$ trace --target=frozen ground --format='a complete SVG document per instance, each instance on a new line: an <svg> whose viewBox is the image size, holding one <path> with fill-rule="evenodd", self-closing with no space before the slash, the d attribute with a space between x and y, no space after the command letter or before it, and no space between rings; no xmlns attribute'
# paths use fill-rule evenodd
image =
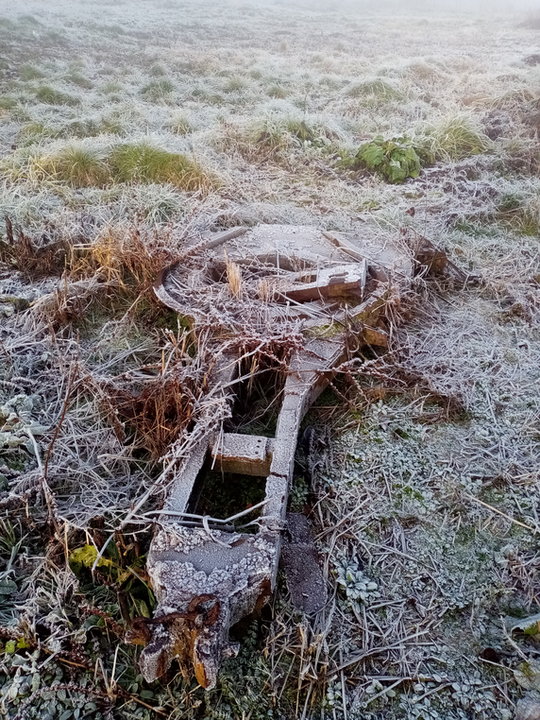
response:
<svg viewBox="0 0 540 720"><path fill-rule="evenodd" d="M7 246L7 233L0 232L0 342L0 532L0 639L0 706L9 718L290 718L459 720L524 717L521 697L535 703L540 687L538 628L540 548L538 542L539 363L540 83L539 16L499 11L453 15L381 4L377 11L347 2L326 11L322 3L86 2L0 1L0 211L37 243L61 248L48 262L57 275L65 262L79 286L48 296L59 280L41 276ZM136 646L120 643L130 617L147 614L153 601L143 581L147 525L116 534L116 551L92 580L84 548L104 540L155 476L155 455L127 451L102 396L143 366L152 367L178 352L176 323L129 293L147 286L152 269L138 270L133 258L145 257L139 241L162 254L202 231L258 222L311 223L324 228L394 235L420 233L447 250L457 265L480 276L478 284L462 288L428 282L387 356L363 366L353 393L349 377L335 387L351 403L347 413L331 411L336 397L324 396L319 416L333 426L334 452L317 480L318 496L311 510L333 600L313 624L294 613L282 586L270 614L244 631L240 656L225 665L218 688L207 694L176 676L147 687L136 673ZM347 164L360 145L377 137L405 136L418 150L423 167L419 177L396 185ZM112 288L97 300L88 275L91 266ZM171 171L168 156L154 149L183 155L183 172ZM93 260L84 269L77 254L91 247ZM293 496L301 506L303 485L300 480Z"/></svg>

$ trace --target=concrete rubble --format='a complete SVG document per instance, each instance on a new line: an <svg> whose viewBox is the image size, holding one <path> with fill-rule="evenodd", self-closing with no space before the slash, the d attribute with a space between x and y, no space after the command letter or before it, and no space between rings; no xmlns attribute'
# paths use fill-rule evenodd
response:
<svg viewBox="0 0 540 720"><path fill-rule="evenodd" d="M363 344L383 345L387 342L385 308L409 288L415 271L414 253L405 246L338 233L326 233L311 227L260 225L251 229L240 228L210 237L194 245L187 254L197 258L195 269L187 263L165 269L155 291L163 303L192 320L195 329L205 323L219 332L240 333L244 327L267 327L273 334L294 326L303 340L290 359L279 399L279 413L273 438L227 431L202 433L172 481L150 549L147 568L158 603L154 618L152 637L140 660L144 677L150 682L165 673L175 658L186 675L193 675L204 688L214 687L221 661L237 651L229 639L229 629L244 617L258 611L274 592L286 521L287 500L292 478L297 441L303 416L331 378L332 371ZM256 533L236 529L231 522L218 522L193 512L193 499L205 467L210 466L224 473L235 473L265 479L264 500L256 508L238 508L238 515L258 511ZM301 573L294 553L305 553L312 569L313 583L295 593L305 612L316 612L325 601L324 580L317 575L317 560L308 529L298 517L291 517L292 528L284 557L299 577ZM221 358L215 380L233 392L241 358L225 354Z"/></svg>

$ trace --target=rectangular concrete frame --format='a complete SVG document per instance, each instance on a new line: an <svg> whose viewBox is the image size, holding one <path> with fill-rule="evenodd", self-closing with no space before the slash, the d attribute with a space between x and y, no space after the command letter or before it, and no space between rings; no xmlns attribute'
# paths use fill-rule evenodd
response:
<svg viewBox="0 0 540 720"><path fill-rule="evenodd" d="M367 261L344 235L323 233L334 246L356 262L318 269L313 281L301 287L278 285L275 289L292 301L287 311L302 319L307 344L290 360L274 438L233 433L211 433L200 427L200 438L178 469L171 483L148 558L147 567L158 602L152 643L142 652L141 667L147 680L153 680L165 671L176 656L185 672L191 667L203 687L213 687L222 658L233 651L228 639L229 626L257 608L272 592L275 586L289 490L293 474L295 453L301 422L306 412L331 379L333 370L347 357L349 339L353 336L358 344L386 345L387 334L377 326L391 291L391 270L370 260L371 285L369 295L363 300L367 278ZM197 478L207 460L224 472L266 477L265 496L255 535L223 530L217 524L192 527L187 512ZM230 404L229 387L233 390L238 361L228 356L216 370L215 382L223 387L223 401ZM356 306L339 308L328 315L328 325L321 326L321 313L316 300L347 296L361 300ZM193 250L213 248L245 231L236 229L194 246ZM181 311L163 289L160 285L155 292L165 304ZM283 307L269 307L269 315L283 313ZM406 263L397 271L410 276ZM307 280L308 271L297 274ZM183 527L179 517L187 521Z"/></svg>

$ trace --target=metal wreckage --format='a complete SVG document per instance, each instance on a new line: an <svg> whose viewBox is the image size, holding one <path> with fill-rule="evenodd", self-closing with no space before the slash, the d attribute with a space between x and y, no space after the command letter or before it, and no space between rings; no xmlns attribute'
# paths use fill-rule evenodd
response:
<svg viewBox="0 0 540 720"><path fill-rule="evenodd" d="M195 328L210 328L215 362L209 386L216 401L216 421L191 428L180 458L176 463L148 556L147 569L157 602L148 642L140 657L144 678L151 682L165 673L176 658L183 673L193 676L206 689L215 685L221 661L238 650L229 638L230 628L243 618L259 610L273 594L281 552L293 580L289 585L294 604L308 614L318 611L326 601L325 584L310 535L309 522L302 515L286 513L294 466L295 453L304 414L332 378L332 372L363 346L387 346L389 318L404 293L411 291L416 274L432 270L460 273L426 238L388 240L343 233L328 233L309 226L261 225L214 234L193 246L186 260L164 269L154 289L162 304L188 318ZM274 436L241 433L226 423L243 385L252 381L253 369L245 374L246 357L254 357L257 348L248 353L240 341L233 352L230 337L240 339L248 334L270 347L286 340L289 352L280 358L279 371L283 381L274 385L274 396L263 400L277 410ZM221 519L197 511L197 501L204 493L205 474L211 468L227 477L246 476L263 485L263 500ZM261 373L271 373L271 367L260 368Z"/></svg>

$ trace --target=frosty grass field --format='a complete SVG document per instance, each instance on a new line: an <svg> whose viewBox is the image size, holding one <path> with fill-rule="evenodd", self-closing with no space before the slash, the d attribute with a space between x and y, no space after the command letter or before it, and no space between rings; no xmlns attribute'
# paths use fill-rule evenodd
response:
<svg viewBox="0 0 540 720"><path fill-rule="evenodd" d="M540 46L540 15L482 13L449 14L347 3L328 9L321 3L68 0L0 2L0 212L13 226L0 229L0 711L13 720L204 718L210 720L283 718L451 720L537 718L540 687L539 409ZM240 655L224 664L218 687L208 693L177 675L146 686L137 671L138 646L122 642L131 618L150 614L153 600L145 582L144 559L151 528L143 520L122 530L92 577L93 549L120 526L133 500L153 482L164 437L131 450L106 410L103 395L140 366L154 367L178 353L183 330L147 293L154 272L186 239L202 232L257 222L303 224L393 238L416 233L427 237L477 280L462 287L418 279L419 302L403 302L389 352L354 377L338 378L310 419L331 427L333 448L317 479L317 498L309 504L332 599L313 622L293 611L283 582L269 610L242 630ZM412 164L372 167L356 158L367 142L381 148L395 138ZM291 495L296 508L302 508L309 490L300 476ZM175 379L163 379L161 401Z"/></svg>

